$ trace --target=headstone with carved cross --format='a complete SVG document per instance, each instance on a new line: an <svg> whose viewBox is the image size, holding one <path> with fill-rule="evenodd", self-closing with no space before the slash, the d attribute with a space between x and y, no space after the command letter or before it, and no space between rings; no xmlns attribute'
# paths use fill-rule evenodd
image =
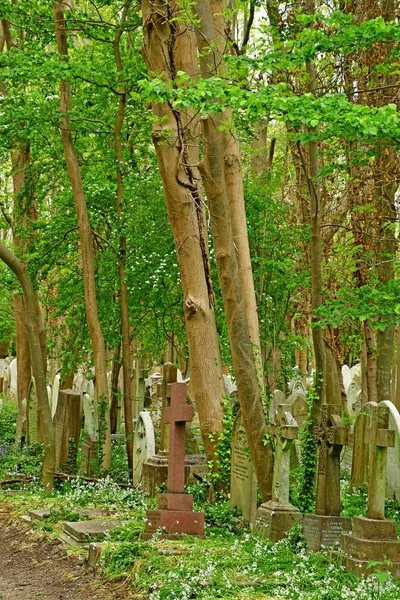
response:
<svg viewBox="0 0 400 600"><path fill-rule="evenodd" d="M173 383L171 387L171 405L163 410L163 421L170 425L169 438L169 453L167 493L159 496L159 510L147 511L146 530L141 539L150 539L156 531L164 538L173 539L183 534L200 536L204 535L204 513L193 512L193 495L184 493L185 477L185 445L186 423L191 421L193 414L193 408L186 404L186 391L187 387L185 383Z"/></svg>
<svg viewBox="0 0 400 600"><path fill-rule="evenodd" d="M384 401L372 407L372 413L369 419L370 424L365 428L365 442L369 447L368 492L368 506L367 517L354 517L352 521L352 533L341 535L341 547L345 554L344 565L348 571L358 574L368 574L369 565L372 561L375 566L378 561L380 570L391 572L396 578L400 578L400 542L397 538L397 522L385 519L384 513L386 490L387 460L388 448L395 445L395 435L393 430L389 429L389 408ZM373 566L371 573L376 569Z"/></svg>
<svg viewBox="0 0 400 600"><path fill-rule="evenodd" d="M318 461L316 514L309 514L304 516L304 534L309 549L314 551L319 550L322 546L331 548L338 542L342 531L349 531L351 527L351 518L340 516L340 456L343 445L348 445L350 441L349 429L343 422L341 418L342 409L341 405L328 404L322 406L320 423L314 427L314 436L318 449Z"/></svg>
<svg viewBox="0 0 400 600"><path fill-rule="evenodd" d="M292 414L291 406L287 404L279 404L276 411L275 422L270 425L269 432L274 438L275 451L272 492L272 499L268 502L262 504L257 511L254 529L254 533L262 537L277 541L283 538L296 522L301 522L302 516L299 510L289 502L290 455L291 447L298 435L298 428L297 423Z"/></svg>

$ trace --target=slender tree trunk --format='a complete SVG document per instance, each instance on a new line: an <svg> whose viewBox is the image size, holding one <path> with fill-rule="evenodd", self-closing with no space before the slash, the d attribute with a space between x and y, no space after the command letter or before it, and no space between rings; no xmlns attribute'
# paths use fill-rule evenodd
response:
<svg viewBox="0 0 400 600"><path fill-rule="evenodd" d="M74 148L68 114L70 107L70 86L65 80L60 83L60 111L61 115L60 132L76 210L80 240L80 247L83 270L85 304L87 321L93 349L96 383L97 398L99 403L99 414L104 415L105 423L105 438L103 446L103 468L111 467L110 407L108 395L106 369L106 356L104 339L100 324L97 307L93 244L91 227L83 188L80 168ZM64 13L64 4L60 2L54 2L54 11L55 27L58 51L64 61L68 61L68 49Z"/></svg>
<svg viewBox="0 0 400 600"><path fill-rule="evenodd" d="M124 406L127 455L130 478L132 481L133 473L133 437L134 433L133 422L133 411L131 391L131 374L129 324L129 306L128 291L126 281L126 236L124 233L120 239L119 273L121 326L122 342L122 361L124 388ZM120 50L120 43L123 27L132 1L127 1L123 9L119 27L113 42L114 54L119 77L120 91L118 110L114 132L114 147L117 163L117 201L116 206L120 221L122 224L124 208L123 204L124 194L123 159L121 137L125 114L126 100L127 98L123 84L123 68Z"/></svg>
<svg viewBox="0 0 400 600"><path fill-rule="evenodd" d="M24 262L16 258L14 254L0 241L0 257L14 273L20 282L24 294L26 315L26 322L33 373L35 380L37 400L44 445L44 454L42 472L42 480L46 491L51 491L54 486L55 460L55 433L47 396L46 377L46 372L41 350L40 335L41 326L38 317L40 311L36 294Z"/></svg>
<svg viewBox="0 0 400 600"><path fill-rule="evenodd" d="M153 112L156 118L153 123L153 136L169 219L174 238L180 271L184 298L184 311L189 353L192 391L198 411L204 445L207 456L218 470L218 462L215 455L215 445L223 427L223 409L221 401L224 393L219 349L213 305L214 297L211 282L204 208L198 183L199 175L196 165L198 161L199 123L193 111L173 111L169 106L153 103ZM175 79L177 71L183 71L194 77L197 72L196 42L194 32L180 24L181 15L176 4L157 0L153 3L142 0L142 9L144 30L143 55L149 72L161 75L169 83Z"/></svg>
<svg viewBox="0 0 400 600"><path fill-rule="evenodd" d="M111 386L110 397L110 430L111 434L116 433L117 420L118 398L118 382L121 365L120 360L120 354L121 346L119 343L114 352L112 364Z"/></svg>
<svg viewBox="0 0 400 600"><path fill-rule="evenodd" d="M216 261L228 328L233 366L237 383L239 400L251 455L263 501L269 500L272 495L272 482L273 460L272 445L266 442L267 427L262 402L260 384L260 370L261 358L258 341L256 356L254 356L249 324L249 316L252 323L257 319L257 311L254 303L252 310L247 303L243 285L249 285L248 278L252 277L250 261L244 246L248 245L246 219L244 209L240 162L238 148L233 146L223 129L230 112L220 115L208 115L202 118L203 140L203 157L199 166L207 196L211 219L211 225ZM200 33L198 37L201 51L201 70L203 75L210 76L218 71L222 56L222 37L215 32L224 32L224 26L221 14L221 7L212 6L208 0L199 0L196 8L200 21ZM236 235L240 240L242 254L236 251ZM242 223L232 218L232 213L238 213ZM254 298L254 283L249 287ZM230 153L225 150L229 147L233 149ZM242 234L246 228L246 235Z"/></svg>

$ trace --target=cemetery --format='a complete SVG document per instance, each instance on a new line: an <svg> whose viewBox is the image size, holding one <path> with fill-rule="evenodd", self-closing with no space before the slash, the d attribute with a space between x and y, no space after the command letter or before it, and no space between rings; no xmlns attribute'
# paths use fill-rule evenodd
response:
<svg viewBox="0 0 400 600"><path fill-rule="evenodd" d="M379 600L400 600L400 197L399 32L400 0L310 1L287 3L257 0L53 0L0 0L0 600Z"/></svg>

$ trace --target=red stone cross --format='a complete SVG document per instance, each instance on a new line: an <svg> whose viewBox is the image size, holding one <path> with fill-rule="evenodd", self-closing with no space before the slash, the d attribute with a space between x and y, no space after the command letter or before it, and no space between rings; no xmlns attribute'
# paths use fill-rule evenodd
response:
<svg viewBox="0 0 400 600"><path fill-rule="evenodd" d="M186 395L187 385L184 383L171 383L171 403L170 407L166 407L163 412L163 423L170 423L170 432L168 468L168 492L180 494L184 492L185 475L185 448L186 422L190 422L193 417L193 407L186 404Z"/></svg>

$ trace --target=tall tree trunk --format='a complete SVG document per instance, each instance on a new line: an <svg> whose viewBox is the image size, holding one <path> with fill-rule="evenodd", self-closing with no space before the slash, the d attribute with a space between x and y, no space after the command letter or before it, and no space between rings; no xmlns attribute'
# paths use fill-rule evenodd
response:
<svg viewBox="0 0 400 600"><path fill-rule="evenodd" d="M266 419L263 408L259 379L261 359L258 346L257 354L254 358L249 325L249 316L256 319L258 328L257 310L250 315L243 287L248 284L248 278L252 277L250 261L243 260L245 254L244 245L248 247L247 230L243 199L243 191L238 148L228 143L229 138L223 130L223 126L231 116L229 112L221 115L213 115L209 114L202 119L203 136L203 157L199 166L207 196L211 219L211 226L217 267L227 322L233 366L237 383L239 400L251 455L263 501L270 500L272 493L273 452L271 444L266 443ZM224 25L221 21L221 7L211 6L208 0L199 0L196 8L200 21L201 72L209 76L217 72L222 54L221 46L222 38L216 35L216 31L224 32ZM236 252L236 235L241 239L242 254ZM235 215L233 226L232 215L235 211L240 213L242 221L239 225ZM234 151L227 155L225 149L234 147ZM235 172L229 170L229 164L236 165ZM251 292L254 296L254 284L252 283ZM246 227L246 236L242 233Z"/></svg>
<svg viewBox="0 0 400 600"><path fill-rule="evenodd" d="M28 334L30 355L31 356L33 373L35 380L36 391L40 421L44 446L44 454L42 472L42 481L46 491L51 491L54 487L55 461L55 433L47 394L45 365L43 359L40 338L41 324L38 316L40 311L36 294L26 267L25 263L18 258L0 241L0 257L14 273L20 282L24 294L26 315L26 325Z"/></svg>
<svg viewBox="0 0 400 600"><path fill-rule="evenodd" d="M122 347L122 360L124 391L124 407L127 456L130 479L133 479L133 437L134 433L133 418L133 409L131 391L131 370L129 324L129 307L128 290L126 282L126 235L124 234L120 238L119 251L120 249L119 264L120 304ZM120 50L120 42L124 24L132 1L127 1L122 11L119 28L113 41L114 54L117 68L120 88L118 110L114 132L114 148L117 164L117 199L116 206L120 221L122 223L124 209L123 205L124 195L123 164L123 159L121 137L125 114L126 101L127 97L123 83L123 68Z"/></svg>
<svg viewBox="0 0 400 600"><path fill-rule="evenodd" d="M99 404L99 415L104 415L104 442L102 447L104 468L111 467L110 410L107 385L105 345L98 314L96 292L93 242L87 207L83 188L80 168L74 148L68 114L70 107L70 86L65 80L60 83L60 109L61 117L60 132L76 210L80 240L80 248L83 270L85 304L87 321L93 350L96 382L97 399ZM58 51L63 61L68 61L68 48L64 15L64 4L60 2L54 2L54 10L55 28Z"/></svg>
<svg viewBox="0 0 400 600"><path fill-rule="evenodd" d="M204 208L198 183L199 175L196 165L198 161L199 129L198 119L192 110L177 112L168 106L153 103L154 120L152 133L162 180L168 216L175 241L184 298L184 312L189 354L192 391L198 411L203 442L208 459L213 461L214 467L218 470L218 462L215 453L215 445L223 427L223 415L222 398L224 393L219 349L213 305L214 297L211 281ZM170 84L175 78L177 71L183 71L194 77L198 71L195 34L180 23L181 15L179 7L173 2L142 0L142 9L144 30L143 53L149 73L156 73Z"/></svg>

